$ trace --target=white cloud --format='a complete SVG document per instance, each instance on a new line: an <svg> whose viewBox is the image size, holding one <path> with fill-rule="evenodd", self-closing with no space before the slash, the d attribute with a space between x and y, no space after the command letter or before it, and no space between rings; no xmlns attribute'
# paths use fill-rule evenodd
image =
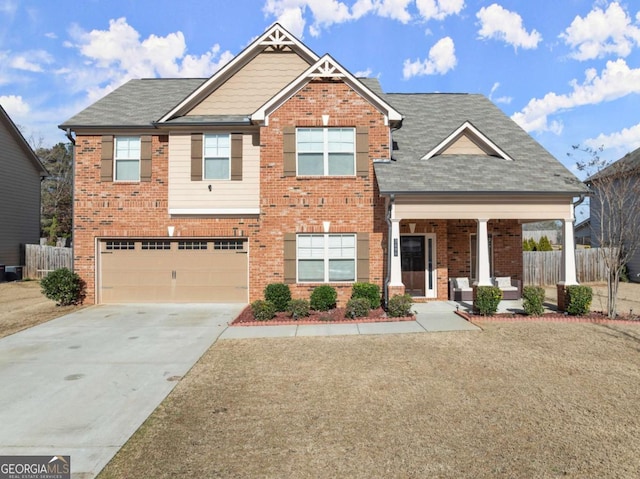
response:
<svg viewBox="0 0 640 479"><path fill-rule="evenodd" d="M573 50L571 57L581 61L604 57L610 54L625 57L631 53L634 45L640 45L640 28L633 25L631 18L618 2L612 2L605 11L597 6L585 17L576 16L572 23L560 36ZM640 21L640 11L635 17Z"/></svg>
<svg viewBox="0 0 640 479"><path fill-rule="evenodd" d="M494 98L493 95L498 89L500 87L500 83L499 82L495 82L491 89L489 96L489 99L496 103L503 104L510 104L512 101L512 97L505 96Z"/></svg>
<svg viewBox="0 0 640 479"><path fill-rule="evenodd" d="M411 19L411 16L407 9L412 0L383 0L375 2L374 12L378 15L385 18L390 18L399 21L404 24L408 23Z"/></svg>
<svg viewBox="0 0 640 479"><path fill-rule="evenodd" d="M10 16L14 15L16 12L18 7L18 3L17 0L0 0L0 13L2 13L6 14Z"/></svg>
<svg viewBox="0 0 640 479"><path fill-rule="evenodd" d="M533 29L529 34L523 26L522 18L519 14L510 11L495 3L487 7L482 7L476 15L480 21L481 27L479 31L480 37L484 39L494 39L501 40L512 46L516 49L519 47L526 49L533 49L537 47L542 38L541 34Z"/></svg>
<svg viewBox="0 0 640 479"><path fill-rule="evenodd" d="M567 94L560 95L550 92L540 99L533 99L519 112L515 113L512 117L522 128L529 132L538 131L551 131L557 133L562 132L562 124L556 120L549 123L549 116L575 107L598 104L605 101L611 101L635 93L640 93L640 68L630 69L623 58L615 61L608 61L599 77L595 69L589 69L585 71L585 80L581 83L574 79L569 84L574 90Z"/></svg>
<svg viewBox="0 0 640 479"><path fill-rule="evenodd" d="M354 73L354 76L358 78L368 78L371 76L372 72L371 68L369 68L367 69L362 71L358 71Z"/></svg>
<svg viewBox="0 0 640 479"><path fill-rule="evenodd" d="M94 30L87 32L75 25L70 32L73 42L70 46L77 49L85 59L85 66L72 69L68 77L74 84L76 89L86 89L92 97L112 90L131 78L156 77L208 77L234 57L229 51L221 52L220 47L215 45L207 52L199 56L188 54L184 35L180 31L163 36L151 35L144 40L140 40L140 34L122 18L110 21L109 30Z"/></svg>
<svg viewBox="0 0 640 479"><path fill-rule="evenodd" d="M0 104L14 121L18 117L22 117L26 115L30 112L30 107L24 100L22 96L10 95L4 95L0 97Z"/></svg>
<svg viewBox="0 0 640 479"><path fill-rule="evenodd" d="M434 19L441 20L450 15L459 14L465 6L464 0L416 0L416 5L421 16L426 20Z"/></svg>
<svg viewBox="0 0 640 479"><path fill-rule="evenodd" d="M52 32L49 32L44 34L45 37L51 39L57 39L58 37L56 33Z"/></svg>
<svg viewBox="0 0 640 479"><path fill-rule="evenodd" d="M584 142L586 146L593 148L598 148L602 146L607 149L612 149L621 150L623 154L634 150L640 147L640 123L633 126L611 134L601 134L594 138L589 139Z"/></svg>
<svg viewBox="0 0 640 479"><path fill-rule="evenodd" d="M429 51L428 58L422 61L418 59L415 61L405 60L403 70L403 77L406 79L416 76L440 74L443 75L454 68L457 64L457 60L455 54L455 48L453 40L449 37L444 37L437 42Z"/></svg>
<svg viewBox="0 0 640 479"><path fill-rule="evenodd" d="M49 64L53 62L53 57L48 52L41 50L35 50L22 53L14 56L10 59L9 64L10 67L16 69L34 72L44 72L43 64Z"/></svg>

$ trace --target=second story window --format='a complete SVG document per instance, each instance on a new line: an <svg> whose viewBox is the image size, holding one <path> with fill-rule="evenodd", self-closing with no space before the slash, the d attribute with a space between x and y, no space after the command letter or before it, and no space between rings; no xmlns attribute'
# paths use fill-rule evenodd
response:
<svg viewBox="0 0 640 479"><path fill-rule="evenodd" d="M204 137L204 169L204 179L221 180L230 180L230 159L231 155L230 138L230 134L206 134Z"/></svg>
<svg viewBox="0 0 640 479"><path fill-rule="evenodd" d="M140 137L115 137L114 158L114 177L115 181L140 181L140 167L141 145Z"/></svg>
<svg viewBox="0 0 640 479"><path fill-rule="evenodd" d="M298 128L296 134L297 168L297 174L301 176L355 176L355 128Z"/></svg>

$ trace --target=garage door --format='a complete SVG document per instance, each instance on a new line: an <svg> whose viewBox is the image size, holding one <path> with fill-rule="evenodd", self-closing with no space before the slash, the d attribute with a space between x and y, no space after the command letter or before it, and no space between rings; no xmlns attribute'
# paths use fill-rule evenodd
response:
<svg viewBox="0 0 640 479"><path fill-rule="evenodd" d="M100 242L100 303L160 302L248 302L248 265L247 242L241 239L179 240L105 240Z"/></svg>

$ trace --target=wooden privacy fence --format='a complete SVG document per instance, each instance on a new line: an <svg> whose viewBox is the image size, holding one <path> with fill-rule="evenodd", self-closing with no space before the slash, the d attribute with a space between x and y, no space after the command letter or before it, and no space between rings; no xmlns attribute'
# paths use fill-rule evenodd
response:
<svg viewBox="0 0 640 479"><path fill-rule="evenodd" d="M563 266L562 255L562 251L550 251L548 252L523 252L523 264L524 284L531 285L554 285L562 280L562 270ZM597 282L606 281L606 270L599 247L590 249L579 249L575 250L577 278L579 283L588 282Z"/></svg>
<svg viewBox="0 0 640 479"><path fill-rule="evenodd" d="M25 254L25 259L26 265L23 277L34 279L40 279L44 277L51 271L64 267L72 269L72 261L73 257L72 248L35 245L26 245Z"/></svg>

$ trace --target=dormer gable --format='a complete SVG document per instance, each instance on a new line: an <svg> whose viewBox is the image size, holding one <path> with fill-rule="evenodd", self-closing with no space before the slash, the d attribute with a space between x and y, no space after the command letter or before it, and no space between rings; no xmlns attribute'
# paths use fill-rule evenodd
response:
<svg viewBox="0 0 640 479"><path fill-rule="evenodd" d="M312 65L284 89L274 96L251 115L252 122L268 125L269 115L283 103L293 96L312 80L317 79L342 81L368 101L385 116L386 123L392 125L400 125L403 116L383 99L345 69L334 59L330 55L326 54Z"/></svg>
<svg viewBox="0 0 640 479"><path fill-rule="evenodd" d="M421 158L423 160L428 160L436 156L455 155L490 156L500 158L510 161L514 160L496 144L486 136L471 123L466 121L452 133Z"/></svg>
<svg viewBox="0 0 640 479"><path fill-rule="evenodd" d="M306 68L318 60L318 56L279 24L275 23L228 63L161 118L157 123L164 123L174 118L189 115L226 114L250 113L265 100L281 89ZM225 101L217 98L209 102L217 106L206 105L207 99L226 86L228 90L218 96L230 98L237 89L242 89L244 84L251 83L252 76L261 70L268 70L272 73L268 81L261 82L262 91L254 91L255 98L265 97L247 111L225 111ZM243 105L251 105L251 100L245 100ZM234 76L236 81L236 85L232 85Z"/></svg>

